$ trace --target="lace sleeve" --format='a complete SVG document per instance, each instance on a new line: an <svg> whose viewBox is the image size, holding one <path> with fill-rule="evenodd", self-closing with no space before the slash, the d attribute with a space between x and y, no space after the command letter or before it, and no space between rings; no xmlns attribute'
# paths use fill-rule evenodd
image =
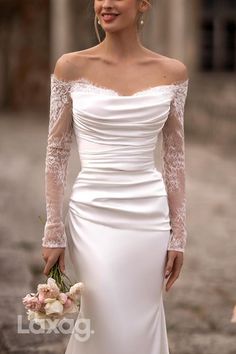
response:
<svg viewBox="0 0 236 354"><path fill-rule="evenodd" d="M45 191L47 218L44 230L44 235L42 239L42 246L51 248L62 247L66 247L66 237L64 224L62 220L63 200L66 180L68 160L70 155L73 128L72 111L72 104L70 94L70 86L68 82L57 79L55 75L51 74L50 114L49 123L45 167Z"/></svg>
<svg viewBox="0 0 236 354"><path fill-rule="evenodd" d="M184 251L186 243L187 234L186 229L186 204L185 181L185 152L184 129L184 109L188 86L188 79L186 81L176 84L174 88L174 95L171 104L169 116L163 127L162 132L163 141L162 142L162 155L163 159L162 170L163 177L167 191L171 226L171 235L168 246L168 250Z"/></svg>

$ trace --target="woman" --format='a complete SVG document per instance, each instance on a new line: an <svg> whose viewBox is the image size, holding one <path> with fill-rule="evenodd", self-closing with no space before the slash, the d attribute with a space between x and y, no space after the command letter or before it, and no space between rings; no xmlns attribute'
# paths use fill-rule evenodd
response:
<svg viewBox="0 0 236 354"><path fill-rule="evenodd" d="M69 265L73 270L77 281L83 281L85 289L81 307L84 318L90 321L90 335L84 340L72 332L65 354L155 354L169 354L162 294L164 280L168 278L166 285L167 292L178 277L183 263L183 256L186 240L185 207L186 203L185 188L184 126L183 122L185 98L187 94L188 78L186 66L178 60L164 56L146 49L140 42L138 30L142 24L144 14L152 4L146 0L94 0L95 15L106 35L104 40L92 48L62 55L58 60L51 78L50 118L46 162L46 187L47 219L43 240L43 257L46 263L44 272L47 276L51 268L58 259L63 272ZM62 220L62 206L68 162L73 134L75 135L81 162L81 170L74 183L65 225ZM162 173L157 170L154 161L154 151L162 133L163 163Z"/></svg>

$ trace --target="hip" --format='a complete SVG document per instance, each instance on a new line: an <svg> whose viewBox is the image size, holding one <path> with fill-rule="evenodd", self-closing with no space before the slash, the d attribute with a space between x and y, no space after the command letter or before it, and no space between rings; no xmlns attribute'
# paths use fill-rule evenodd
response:
<svg viewBox="0 0 236 354"><path fill-rule="evenodd" d="M105 171L90 171L84 170L80 172L72 188L69 204L70 211L75 215L84 219L88 219L98 223L123 228L133 228L149 230L170 230L169 215L169 209L167 195L161 172L152 169L152 170L126 172L120 171L113 173L109 170Z"/></svg>

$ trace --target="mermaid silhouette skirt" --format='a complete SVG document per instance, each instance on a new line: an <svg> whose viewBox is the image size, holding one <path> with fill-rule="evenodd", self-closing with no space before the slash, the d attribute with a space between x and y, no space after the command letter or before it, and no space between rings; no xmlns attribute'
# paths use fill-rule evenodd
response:
<svg viewBox="0 0 236 354"><path fill-rule="evenodd" d="M82 296L81 310L67 346L66 354L135 354L139 353L156 354L169 354L162 294L164 278L164 269L170 232L168 220L169 211L166 195L158 195L163 185L160 173L154 169L149 169L145 171L121 171L86 169L80 172L74 184L69 204L69 208L66 218L66 229L68 244L66 251L66 265L71 273L74 280L84 282L85 290Z"/></svg>

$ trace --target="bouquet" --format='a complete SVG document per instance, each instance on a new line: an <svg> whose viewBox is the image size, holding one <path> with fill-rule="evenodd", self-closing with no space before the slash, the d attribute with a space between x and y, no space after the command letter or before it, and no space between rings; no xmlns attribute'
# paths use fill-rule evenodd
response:
<svg viewBox="0 0 236 354"><path fill-rule="evenodd" d="M60 320L66 317L66 314L80 312L81 302L81 296L84 289L84 284L80 282L73 285L67 275L60 270L58 261L51 269L46 284L38 284L37 289L37 293L28 293L22 300L24 306L27 310L28 320L31 320L39 325L43 329L55 328Z"/></svg>

